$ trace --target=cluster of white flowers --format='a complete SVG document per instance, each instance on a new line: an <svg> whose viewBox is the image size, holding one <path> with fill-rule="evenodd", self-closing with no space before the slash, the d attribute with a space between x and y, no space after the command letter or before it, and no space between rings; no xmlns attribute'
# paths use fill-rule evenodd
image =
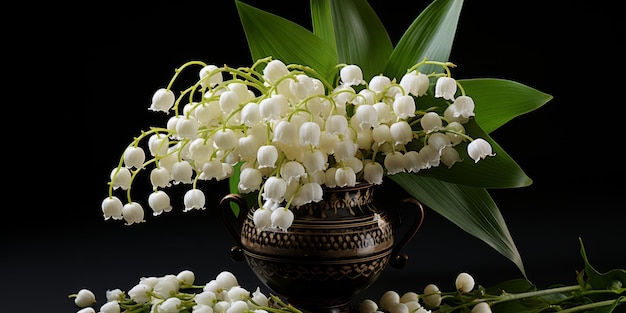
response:
<svg viewBox="0 0 626 313"><path fill-rule="evenodd" d="M195 276L192 271L185 270L176 275L171 274L160 277L149 277L141 278L138 283L127 292L119 289L107 290L106 295L107 301L96 311L92 306L97 302L94 293L88 289L83 289L69 296L80 309L77 313L109 313L132 312L168 313L190 312L195 313L266 313L270 312L301 313L300 309L284 302L278 297L271 294L269 298L258 289L252 293L240 286L235 275L225 270L204 285L194 285ZM457 276L455 283L456 290L452 292L442 293L434 283L425 286L423 295L410 291L401 295L395 291L390 290L382 294L378 303L370 299L366 299L360 302L357 309L359 313L430 313L441 306L444 298L467 294L474 290L475 284L473 277L465 272ZM492 313L488 303L468 297L466 302L461 301L457 308L448 308L448 312L453 312L457 309L466 311L471 307L471 313Z"/></svg>
<svg viewBox="0 0 626 313"><path fill-rule="evenodd" d="M358 309L360 313L431 313L433 309L441 308L443 297L453 297L471 292L475 286L475 282L472 276L467 273L460 273L455 280L456 291L443 294L436 284L429 284L424 288L423 295L410 291L401 295L397 292L392 290L386 291L381 297L378 303L370 299L366 299L360 302ZM472 298L468 298L467 303L462 302L456 307L449 307L442 311L449 312L453 312L457 309L464 312L477 313L492 313L491 308L487 302L481 301L474 302Z"/></svg>
<svg viewBox="0 0 626 313"><path fill-rule="evenodd" d="M285 65L281 60L266 58L258 61L250 68L219 67L196 61L188 62L177 70L168 87L156 90L149 110L172 113L165 127L153 127L143 132L125 149L118 166L112 170L108 197L103 200L101 208L105 219L123 219L128 225L144 221L144 208L130 196L131 183L138 172L152 166L150 177L154 192L149 195L148 203L155 216L172 209L170 198L164 189L175 184L193 184L192 188L184 195L184 211L205 209L205 195L196 185L198 180L223 180L229 178L239 169L238 188L241 193L259 192L259 210L255 211L254 221L258 228L275 227L286 230L295 218L290 208L322 200L323 187L353 186L359 182L381 184L384 175L405 172L414 173L444 164L449 167L462 160L455 146L468 140L467 153L476 162L494 154L489 143L482 138L470 138L462 125L474 116L474 101L451 75L452 63L425 60L410 68L399 82L382 74L365 81L360 66L340 64L336 82L330 83L312 69L298 64ZM176 96L171 87L181 71L192 65L200 65L199 80ZM418 68L425 64L434 64L443 67L444 73L421 73ZM431 84L438 105L420 103L420 98L431 93ZM128 201L125 205L114 193L116 189L127 190ZM152 158L146 161L146 149ZM254 70L264 65L262 71ZM146 147L139 145L146 140Z"/></svg>
<svg viewBox="0 0 626 313"><path fill-rule="evenodd" d="M240 286L235 275L227 271L223 271L203 286L194 286L195 274L191 271L185 270L176 275L171 274L160 277L149 277L141 278L137 284L126 292L119 289L107 290L106 295L107 301L97 311L92 307L96 302L96 298L93 292L88 289L82 289L77 293L69 296L80 309L77 313L110 313L133 312L170 313L186 312L199 313L240 313L253 311L257 313L268 313L262 308L269 308L269 298L257 288L255 292L251 293L246 289Z"/></svg>

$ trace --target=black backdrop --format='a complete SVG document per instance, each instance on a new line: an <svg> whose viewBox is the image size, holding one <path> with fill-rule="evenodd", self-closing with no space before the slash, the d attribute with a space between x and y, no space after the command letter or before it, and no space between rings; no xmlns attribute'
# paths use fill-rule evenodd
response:
<svg viewBox="0 0 626 313"><path fill-rule="evenodd" d="M0 266L5 273L4 294L10 294L9 308L18 308L27 304L54 312L73 312L78 310L65 296L82 288L91 288L103 304L106 289L130 289L143 276L157 276L189 269L196 273L198 283L206 282L224 269L235 273L244 287L252 290L261 284L244 264L231 261L227 250L234 243L221 222L216 203L226 191L224 184L207 183L205 187L217 191L209 195L207 211L183 213L181 208L146 223L129 227L101 220L100 203L106 195L108 175L126 144L152 122L165 120L162 115L147 110L153 91L167 83L175 68L191 58L237 66L249 65L250 58L233 1L208 1L187 6L175 2L140 8L108 3L76 8L72 16L56 15L29 40L29 51L43 57L29 79L55 87L44 95L32 90L29 96L37 100L39 119L46 121L33 139L39 145L22 157L33 170L19 175L20 186L6 188L5 195L18 195L21 201L6 208L2 230ZM595 2L547 6L543 1L465 1L451 58L459 67L454 71L456 78L496 77L517 81L555 96L546 106L514 120L492 135L535 182L527 188L492 191L525 263L528 277L542 288L553 283L575 283L575 271L582 269L578 238L583 238L591 262L601 271L626 267L625 210L620 194L624 189L623 153L619 152L623 114L618 51L612 50L621 21L612 20L613 12ZM410 256L409 266L401 270L388 268L376 284L359 297L379 297L386 289L421 291L426 284L435 282L443 289L452 289L455 276L463 271L473 274L479 284L487 285L521 276L514 265L481 241L470 236L434 212L427 209L425 224L405 250ZM429 1L400 2L370 1L386 26L394 42ZM246 1L251 4L307 26L308 19L307 1Z"/></svg>

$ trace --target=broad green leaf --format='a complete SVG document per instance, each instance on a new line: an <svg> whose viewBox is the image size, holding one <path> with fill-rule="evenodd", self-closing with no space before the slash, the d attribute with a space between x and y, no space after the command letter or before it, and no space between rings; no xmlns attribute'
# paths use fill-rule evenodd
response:
<svg viewBox="0 0 626 313"><path fill-rule="evenodd" d="M521 257L508 230L506 223L498 208L487 191L482 188L457 185L426 177L405 173L394 174L388 177L397 183L413 197L441 215L471 235L483 241L514 263L526 278L526 274Z"/></svg>
<svg viewBox="0 0 626 313"><path fill-rule="evenodd" d="M473 98L475 105L475 119L480 126L486 133L490 133L511 120L516 117L532 111L544 105L554 97L552 96L517 82L502 79L488 78L482 78L480 79L473 79L459 80L467 95Z"/></svg>
<svg viewBox="0 0 626 313"><path fill-rule="evenodd" d="M330 0L310 0L313 33L324 40L332 46L334 51L336 51L336 45L334 27L332 20L332 15L331 11Z"/></svg>
<svg viewBox="0 0 626 313"><path fill-rule="evenodd" d="M268 12L256 8L240 1L236 1L236 6L247 40L253 61L270 56L275 59L279 59L286 64L299 64L313 68L323 75L328 77L337 64L337 57L333 46L307 29L293 22Z"/></svg>
<svg viewBox="0 0 626 313"><path fill-rule="evenodd" d="M393 49L390 37L379 18L367 1L363 0L342 0L340 1L330 1L331 14L337 51L337 56L340 63L353 64L357 64L362 68L363 75L366 80L383 72Z"/></svg>
<svg viewBox="0 0 626 313"><path fill-rule="evenodd" d="M589 278L589 282L593 289L600 290L617 290L626 286L626 269L614 269L609 271L605 273L601 273L594 268L590 263L586 254L582 239L579 237L580 247L580 252L582 257L584 261L585 268L585 272Z"/></svg>
<svg viewBox="0 0 626 313"><path fill-rule="evenodd" d="M466 133L473 138L483 138L491 144L495 156L488 157L477 162L470 158L467 152L467 142L462 143L455 147L463 160L454 164L450 169L443 164L437 167L420 171L417 175L439 179L453 183L486 188L515 188L528 186L532 184L532 180L528 177L519 165L504 150L501 146L481 129L474 120L470 120L468 123L464 124Z"/></svg>
<svg viewBox="0 0 626 313"><path fill-rule="evenodd" d="M408 68L426 58L436 61L448 61L450 54L458 23L459 17L463 4L463 0L435 0L429 6L425 8L404 33L392 53L384 73L390 77L402 77L406 72ZM438 72L442 71L440 67L428 65L420 68L420 71L425 73Z"/></svg>

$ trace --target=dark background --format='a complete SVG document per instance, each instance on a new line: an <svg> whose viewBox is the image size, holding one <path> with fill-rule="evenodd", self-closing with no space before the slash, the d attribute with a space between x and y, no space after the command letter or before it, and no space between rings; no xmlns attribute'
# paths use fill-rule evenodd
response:
<svg viewBox="0 0 626 313"><path fill-rule="evenodd" d="M227 250L234 242L221 222L217 202L226 192L225 184L203 183L210 192L206 211L182 213L181 190L172 190L174 211L158 218L147 216L148 223L126 227L121 222L103 221L99 204L107 194L108 175L126 146L143 128L166 121L164 114L147 111L153 91L167 84L176 67L191 59L236 67L250 65L250 58L233 1L208 1L187 6L169 3L158 6L136 8L112 3L73 8L75 13L49 16L35 33L21 36L12 51L29 57L35 68L13 79L29 91L16 97L27 102L19 112L29 119L8 131L7 138L25 138L24 145L9 145L6 151L17 151L4 163L11 168L4 199L20 199L6 202L2 228L0 265L5 279L0 290L12 299L2 305L10 311L77 312L67 295L85 287L93 290L103 305L107 288L129 290L143 276L159 276L187 269L195 271L198 283L207 282L224 269L235 273L243 287L252 290L261 285L245 264L231 261ZM582 238L591 262L600 272L626 267L626 257L623 154L620 148L624 117L620 51L614 48L622 35L613 9L593 1L550 6L541 1L465 1L450 61L459 65L454 71L455 78L493 77L514 80L554 96L546 106L514 120L491 135L521 166L535 182L530 188L491 190L524 261L529 279L542 288L555 283L574 284L576 271L583 269L578 238ZM470 272L480 284L487 286L505 280L522 277L516 266L478 239L472 237L428 208L424 226L404 250L410 255L409 267L399 270L389 267L373 287L358 297L376 299L386 290L421 292L426 283L436 283L444 290L451 290L457 273ZM394 43L429 1L370 1L386 26ZM307 1L246 1L251 4L308 26ZM138 183L148 182L147 175L140 176ZM44 92L34 87L43 85L51 89ZM146 192L137 184L135 193ZM6 61L8 67L21 67Z"/></svg>

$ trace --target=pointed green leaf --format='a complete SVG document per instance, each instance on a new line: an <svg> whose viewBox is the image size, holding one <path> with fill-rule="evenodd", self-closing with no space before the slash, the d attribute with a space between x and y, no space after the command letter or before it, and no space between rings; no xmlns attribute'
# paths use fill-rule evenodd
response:
<svg viewBox="0 0 626 313"><path fill-rule="evenodd" d="M467 152L467 142L459 144L456 148L463 161L456 163L450 168L442 164L440 166L420 171L417 175L440 179L448 182L472 186L488 188L517 188L531 185L532 181L521 168L500 145L482 130L473 119L464 125L467 134L474 138L483 138L491 144L495 156L485 158L477 162L470 158Z"/></svg>
<svg viewBox="0 0 626 313"><path fill-rule="evenodd" d="M580 252L584 262L585 268L585 272L589 278L589 282L593 289L600 290L618 290L624 286L626 286L626 269L614 269L609 271L605 273L601 273L594 268L590 263L586 254L582 239L579 237L580 247Z"/></svg>
<svg viewBox="0 0 626 313"><path fill-rule="evenodd" d="M270 56L287 64L295 63L313 68L325 76L332 72L337 64L336 52L330 44L307 29L295 23L271 13L256 8L240 1L236 1L237 10L245 33L253 61Z"/></svg>
<svg viewBox="0 0 626 313"><path fill-rule="evenodd" d="M427 7L419 15L405 32L394 49L384 73L391 77L401 77L409 67L421 61L426 57L430 60L441 61L448 61L456 31L460 13L463 4L463 0L435 0ZM438 72L442 71L440 67L428 65L420 68L420 71L425 73Z"/></svg>
<svg viewBox="0 0 626 313"><path fill-rule="evenodd" d="M332 46L334 51L336 51L336 43L330 3L330 0L311 0L310 2L313 32L315 35L321 38Z"/></svg>
<svg viewBox="0 0 626 313"><path fill-rule="evenodd" d="M471 187L452 184L430 178L412 174L400 173L388 176L401 186L413 197L455 224L468 233L483 241L514 263L526 278L526 274L521 257L508 230L506 223L498 208L487 191L483 188Z"/></svg>
<svg viewBox="0 0 626 313"><path fill-rule="evenodd" d="M458 80L465 90L468 96L472 97L475 103L475 109L476 121L486 133L490 133L514 118L534 110L542 106L553 98L552 96L517 82L502 79L486 78L476 79Z"/></svg>
<svg viewBox="0 0 626 313"><path fill-rule="evenodd" d="M393 48L390 38L380 19L366 0L341 0L341 1L330 1L331 14L337 51L338 60L340 63L357 64L362 68L364 78L368 79L383 72Z"/></svg>

